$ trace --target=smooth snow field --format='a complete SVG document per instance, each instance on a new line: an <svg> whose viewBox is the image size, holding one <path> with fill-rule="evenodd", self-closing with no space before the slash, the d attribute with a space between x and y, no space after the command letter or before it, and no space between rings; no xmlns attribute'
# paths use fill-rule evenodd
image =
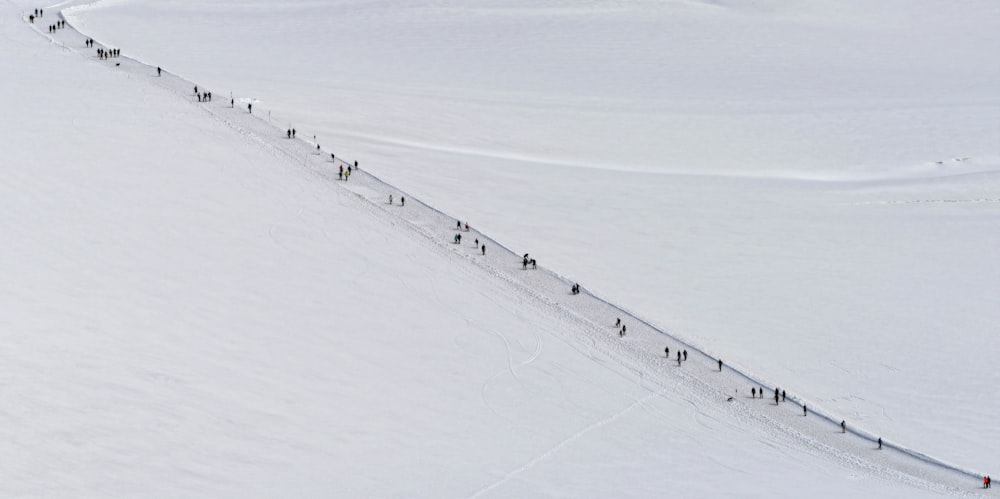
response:
<svg viewBox="0 0 1000 499"><path fill-rule="evenodd" d="M9 0L2 10L4 113L2 136L0 287L2 497L867 497L980 496L983 474L1000 469L997 384L1000 263L1000 6L993 2L792 2L336 1L239 2L134 0L61 3L31 26L26 15L39 5ZM125 56L102 61L83 42L88 35ZM787 390L786 402L749 398L751 386ZM362 169L343 181L336 170L357 160ZM69 28L47 32L66 7ZM214 92L213 102L198 102L192 86ZM527 251L540 267L521 269Z"/></svg>

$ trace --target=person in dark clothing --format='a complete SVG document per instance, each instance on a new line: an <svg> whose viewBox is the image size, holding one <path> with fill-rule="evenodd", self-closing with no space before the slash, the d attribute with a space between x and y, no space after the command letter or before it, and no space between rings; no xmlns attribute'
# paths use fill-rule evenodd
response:
<svg viewBox="0 0 1000 499"><path fill-rule="evenodd" d="M286 137L287 139L291 139L291 131L292 130L288 129L286 131Z"/></svg>
<svg viewBox="0 0 1000 499"><path fill-rule="evenodd" d="M722 372L723 361L720 358L718 361L719 372Z"/></svg>
<svg viewBox="0 0 1000 499"><path fill-rule="evenodd" d="M621 330L621 335L624 336L626 332L627 327L623 323Z"/></svg>
<svg viewBox="0 0 1000 499"><path fill-rule="evenodd" d="M292 131L292 137L295 138L296 136L296 129L293 128Z"/></svg>
<svg viewBox="0 0 1000 499"><path fill-rule="evenodd" d="M331 153L331 162L335 162L335 157L334 153Z"/></svg>
<svg viewBox="0 0 1000 499"><path fill-rule="evenodd" d="M537 269L537 264L535 259L531 259L530 262L532 266L533 269ZM466 230L468 230L467 226L466 224Z"/></svg>
<svg viewBox="0 0 1000 499"><path fill-rule="evenodd" d="M803 415L806 416L807 414L807 406L805 405L803 405Z"/></svg>
<svg viewBox="0 0 1000 499"><path fill-rule="evenodd" d="M669 346L665 347L665 357L668 358L669 358Z"/></svg>
<svg viewBox="0 0 1000 499"><path fill-rule="evenodd" d="M683 355L684 361L686 361L688 357L688 354L686 350L687 349L683 350Z"/></svg>
<svg viewBox="0 0 1000 499"><path fill-rule="evenodd" d="M779 397L776 393L774 397L774 399L777 406L779 403Z"/></svg>
<svg viewBox="0 0 1000 499"><path fill-rule="evenodd" d="M460 221L456 221L456 228L459 230L461 230L461 223Z"/></svg>
<svg viewBox="0 0 1000 499"><path fill-rule="evenodd" d="M840 424L840 425L842 429L842 433L846 433L846 423L843 419L842 421Z"/></svg>
<svg viewBox="0 0 1000 499"><path fill-rule="evenodd" d="M248 113L251 114L252 114L252 103L248 103Z"/></svg>
<svg viewBox="0 0 1000 499"><path fill-rule="evenodd" d="M752 398L756 399L757 398L756 389L755 387L752 387L751 392L752 394Z"/></svg>
<svg viewBox="0 0 1000 499"><path fill-rule="evenodd" d="M878 449L882 449L882 442L883 444L881 437L879 437L877 442L878 444Z"/></svg>
<svg viewBox="0 0 1000 499"><path fill-rule="evenodd" d="M621 325L621 319L619 318L617 318L615 326L617 327Z"/></svg>
<svg viewBox="0 0 1000 499"><path fill-rule="evenodd" d="M681 364L681 353L679 350L677 353L677 361L679 367Z"/></svg>
<svg viewBox="0 0 1000 499"><path fill-rule="evenodd" d="M763 388L761 387L759 387L758 392L760 396L761 400L763 397Z"/></svg>
<svg viewBox="0 0 1000 499"><path fill-rule="evenodd" d="M778 398L780 394L778 388L775 388L774 392L775 398Z"/></svg>
<svg viewBox="0 0 1000 499"><path fill-rule="evenodd" d="M485 244L483 244L481 249L482 251L482 255L485 256L486 249Z"/></svg>
<svg viewBox="0 0 1000 499"><path fill-rule="evenodd" d="M525 256L522 261L522 269L525 270L526 270L528 264L528 260Z"/></svg>
<svg viewBox="0 0 1000 499"><path fill-rule="evenodd" d="M401 196L401 206L405 206L405 197ZM478 245L478 240L477 242L477 247Z"/></svg>
<svg viewBox="0 0 1000 499"><path fill-rule="evenodd" d="M160 67L157 67L157 72L158 76L161 76L162 70Z"/></svg>
<svg viewBox="0 0 1000 499"><path fill-rule="evenodd" d="M786 394L785 390L782 390L781 393L782 402L784 402L786 399Z"/></svg>

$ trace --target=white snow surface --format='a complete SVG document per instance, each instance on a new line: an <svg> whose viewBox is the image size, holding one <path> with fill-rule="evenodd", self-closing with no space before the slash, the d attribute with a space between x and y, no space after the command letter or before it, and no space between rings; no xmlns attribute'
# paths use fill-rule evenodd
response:
<svg viewBox="0 0 1000 499"><path fill-rule="evenodd" d="M23 18L35 5L16 0L3 5L5 119L2 132L0 324L2 328L3 497L393 497L914 496L976 493L976 474L997 469L997 370L1000 192L997 7L991 2L809 2L481 2L474 9L455 2L101 2L73 10L68 17L81 31L165 71L164 76L128 57L99 62L72 28L46 34L54 8L33 28ZM785 388L793 399L780 405L746 397L753 385ZM361 162L362 172L338 182L330 153ZM662 358L664 345L692 354L683 367ZM450 244L456 218L472 222L460 245ZM322 145L282 138L286 122ZM192 82L216 92L214 103L196 102ZM529 250L543 268L522 271L519 255ZM833 420L801 415L801 402ZM622 339L612 325L618 316L630 327ZM891 444L880 453L869 440L878 435ZM586 292L571 297L568 284L579 280ZM486 240L486 256L470 243Z"/></svg>

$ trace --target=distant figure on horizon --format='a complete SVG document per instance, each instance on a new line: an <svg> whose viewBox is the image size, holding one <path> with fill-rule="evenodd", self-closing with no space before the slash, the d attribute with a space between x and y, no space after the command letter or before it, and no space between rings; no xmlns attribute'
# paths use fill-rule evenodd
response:
<svg viewBox="0 0 1000 499"><path fill-rule="evenodd" d="M882 450L882 441L881 437L879 437L877 442L878 444L878 449Z"/></svg>

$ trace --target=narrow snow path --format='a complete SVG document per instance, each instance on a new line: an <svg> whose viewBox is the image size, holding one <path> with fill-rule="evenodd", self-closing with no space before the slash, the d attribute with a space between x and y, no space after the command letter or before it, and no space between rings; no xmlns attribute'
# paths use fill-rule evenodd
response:
<svg viewBox="0 0 1000 499"><path fill-rule="evenodd" d="M847 466L926 489L960 494L975 491L983 474L924 455L897 442L884 441L882 451L876 449L877 436L855 427L847 420L847 433L840 433L840 417L810 403L802 394L790 393L786 402L775 403L773 397L750 398L750 388L762 388L771 395L781 384L759 378L737 358L730 358L654 324L584 288L578 296L569 293L573 280L543 266L523 268L521 255L531 249L509 248L473 224L457 216L444 213L355 166L354 162L334 157L299 131L296 139L289 139L266 108L248 107L254 100L200 87L198 92L214 92L214 100L201 102L194 92L197 84L164 70L159 76L155 65L123 56L100 61L96 50L108 47L95 40L94 47L84 47L87 36L70 25L53 33L46 33L52 15L31 25L38 33L55 43L142 85L155 85L240 133L246 142L256 145L295 168L302 168L326 182L334 182L354 196L338 196L338 202L352 202L381 223L388 223L427 241L443 253L470 263L459 267L489 274L499 286L504 286L524 296L526 308L560 316L577 327L574 335L560 339L583 353L593 348L638 378L651 395L573 432L564 441L473 494L479 496L497 488L592 429L608 424L650 398L680 396L692 402L698 413L710 410L744 424L755 424L777 439L791 439L808 451ZM516 378L516 370L541 354L537 349L533 357L517 363L510 359L506 371ZM483 402L488 405L489 379L482 387ZM628 330L622 337L615 323L619 317ZM687 350L687 359L679 362L673 357L681 350ZM350 170L350 177L339 177L338 169ZM717 361L721 355L726 362L720 371ZM671 358L664 358L664 347L669 347ZM453 243L456 234L461 234L461 243ZM803 405L809 406L808 416L803 416ZM281 238L272 231L270 237Z"/></svg>

